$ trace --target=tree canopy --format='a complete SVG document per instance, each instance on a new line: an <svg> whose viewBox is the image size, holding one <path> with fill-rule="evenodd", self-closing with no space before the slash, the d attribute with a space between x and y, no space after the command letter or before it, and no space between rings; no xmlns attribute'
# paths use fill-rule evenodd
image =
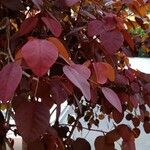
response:
<svg viewBox="0 0 150 150"><path fill-rule="evenodd" d="M20 135L27 144L28 149L44 150L61 150L90 149L90 145L86 139L79 138L75 141L71 138L75 128L82 132L83 126L79 119L83 118L88 126L88 130L92 130L92 126L99 126L99 123L106 117L113 122L115 128L107 132L102 131L103 135L96 138L95 143L95 149L114 150L114 142L122 138L123 141L121 146L122 150L136 150L134 140L140 136L140 131L139 126L141 123L146 134L150 133L150 114L149 110L150 104L150 75L131 68L129 62L128 57L150 57L150 17L149 19L150 4L150 0L51 0L1 0L0 3L0 99L0 110L6 110L6 115L0 114L0 144L7 142L10 147L13 147L13 142L7 139L6 134L9 130L13 131L15 135ZM73 106L76 116L68 115L68 124L62 126L59 122L59 118L61 111L61 104L66 101L68 105ZM49 124L52 114L48 113L54 103L57 105L56 110L56 120L53 125ZM133 127L119 122L124 119L133 123ZM10 116L15 120L15 125L9 124ZM92 110L96 107L98 107L97 114Z"/></svg>

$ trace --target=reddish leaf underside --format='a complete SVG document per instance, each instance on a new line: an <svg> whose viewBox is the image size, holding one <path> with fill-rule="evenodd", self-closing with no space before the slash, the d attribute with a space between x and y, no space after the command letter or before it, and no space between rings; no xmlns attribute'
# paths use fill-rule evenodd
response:
<svg viewBox="0 0 150 150"><path fill-rule="evenodd" d="M13 107L15 111L15 119L17 127L18 130L21 135L26 142L32 142L39 138L41 134L42 134L45 132L49 125L49 116L50 118L49 111L49 107L43 103L35 102L28 102L25 100L18 98L20 99L16 99L13 104ZM16 102L17 104L17 105L15 104Z"/></svg>
<svg viewBox="0 0 150 150"><path fill-rule="evenodd" d="M54 36L59 37L60 36L62 32L62 28L61 24L57 21L48 17L43 17L41 18L43 22L44 22L48 29L50 29L50 30L53 34Z"/></svg>
<svg viewBox="0 0 150 150"><path fill-rule="evenodd" d="M39 39L35 39L27 42L22 48L21 52L23 57L28 65L34 73L38 76L43 76L53 64L54 64L58 57L58 50L54 44L46 40Z"/></svg>
<svg viewBox="0 0 150 150"><path fill-rule="evenodd" d="M5 103L8 101L10 101L13 96L14 93L22 77L22 68L18 65L14 63L10 63L5 66L4 67L1 71L0 74L0 100Z"/></svg>
<svg viewBox="0 0 150 150"><path fill-rule="evenodd" d="M87 100L90 100L91 96L90 91L90 85L87 80L89 78L90 74L90 70L86 67L82 65L78 65L74 64L70 66L66 65L63 67L63 71L65 75L69 78L70 81L80 89Z"/></svg>
<svg viewBox="0 0 150 150"><path fill-rule="evenodd" d="M120 100L117 94L111 89L106 87L102 87L102 92L108 101L121 113L122 112L122 108Z"/></svg>

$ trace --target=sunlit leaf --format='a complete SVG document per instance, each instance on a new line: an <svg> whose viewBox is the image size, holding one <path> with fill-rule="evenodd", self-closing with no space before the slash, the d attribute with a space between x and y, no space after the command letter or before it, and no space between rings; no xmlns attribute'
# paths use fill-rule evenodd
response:
<svg viewBox="0 0 150 150"><path fill-rule="evenodd" d="M47 41L47 40L38 39L34 39L27 42L22 48L21 52L23 57L28 65L34 73L38 76L43 76L48 70L55 62L58 57L58 50L56 46L52 43Z"/></svg>

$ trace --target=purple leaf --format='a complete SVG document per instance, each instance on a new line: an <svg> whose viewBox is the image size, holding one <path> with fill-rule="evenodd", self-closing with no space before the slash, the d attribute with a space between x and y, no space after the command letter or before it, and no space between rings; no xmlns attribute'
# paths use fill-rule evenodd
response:
<svg viewBox="0 0 150 150"><path fill-rule="evenodd" d="M102 92L107 100L121 113L122 112L122 108L120 100L117 94L111 89L106 87L102 87Z"/></svg>
<svg viewBox="0 0 150 150"><path fill-rule="evenodd" d="M81 0L64 0L66 5L70 7L74 5Z"/></svg>
<svg viewBox="0 0 150 150"><path fill-rule="evenodd" d="M36 5L38 9L42 9L39 7L43 5L43 0L32 0L32 1L35 5L35 7Z"/></svg>
<svg viewBox="0 0 150 150"><path fill-rule="evenodd" d="M13 107L15 111L15 119L17 128L19 132L23 138L26 142L32 142L39 138L41 134L44 134L49 125L49 118L50 116L49 111L49 107L43 103L37 102L29 102L26 100L22 99L22 97L17 97L17 98L13 100Z"/></svg>
<svg viewBox="0 0 150 150"><path fill-rule="evenodd" d="M43 22L44 22L48 29L50 29L50 31L55 35L53 36L59 37L61 35L62 31L62 27L60 23L56 20L52 19L48 17L43 17L41 18Z"/></svg>
<svg viewBox="0 0 150 150"><path fill-rule="evenodd" d="M113 54L119 50L123 44L124 39L123 38L122 34L119 32L114 30L109 32L104 32L101 37L102 44L109 54Z"/></svg>
<svg viewBox="0 0 150 150"><path fill-rule="evenodd" d="M19 32L19 35L22 36L29 33L30 32L35 28L38 22L38 18L36 17L32 17L25 19L21 25Z"/></svg>
<svg viewBox="0 0 150 150"><path fill-rule="evenodd" d="M58 57L58 50L54 44L46 40L36 39L35 39L27 42L22 48L21 52L23 57L28 65L37 76L43 76L48 70L55 62Z"/></svg>
<svg viewBox="0 0 150 150"><path fill-rule="evenodd" d="M100 35L105 31L103 22L99 20L95 20L88 22L88 24L87 31L89 36L96 36Z"/></svg>
<svg viewBox="0 0 150 150"><path fill-rule="evenodd" d="M6 7L12 10L16 11L21 10L25 10L25 8L21 1L22 0L1 0L0 3L1 3Z"/></svg>
<svg viewBox="0 0 150 150"><path fill-rule="evenodd" d="M1 71L0 74L0 100L5 103L8 101L10 101L13 96L14 93L22 77L22 68L18 65L14 63L10 63L5 66L4 67Z"/></svg>
<svg viewBox="0 0 150 150"><path fill-rule="evenodd" d="M89 100L91 99L90 89L90 85L87 80L89 78L90 74L90 70L86 67L82 65L78 65L74 64L70 66L66 65L63 67L63 71L66 76L70 79L72 83L78 87L82 92L86 99Z"/></svg>

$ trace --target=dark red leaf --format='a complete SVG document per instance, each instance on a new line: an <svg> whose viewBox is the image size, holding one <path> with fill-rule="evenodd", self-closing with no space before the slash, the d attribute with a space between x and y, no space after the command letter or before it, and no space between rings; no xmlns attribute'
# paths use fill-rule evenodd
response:
<svg viewBox="0 0 150 150"><path fill-rule="evenodd" d="M40 80L38 84L38 88L36 94L36 95L39 99L40 97L43 104L44 103L48 106L49 106L50 109L54 103L53 99L50 97L50 84L45 81L41 80ZM32 89L29 89L33 92L31 93L34 93L36 88L37 82L38 81L32 81L30 88Z"/></svg>
<svg viewBox="0 0 150 150"><path fill-rule="evenodd" d="M103 32L103 33L100 39L101 39L102 43L102 44L106 50L107 50L109 54L113 54L119 50L123 44L124 39L121 33L117 31L113 30L114 31L107 32Z"/></svg>
<svg viewBox="0 0 150 150"><path fill-rule="evenodd" d="M102 92L108 101L121 113L122 112L122 108L120 100L117 94L111 89L106 87L102 87Z"/></svg>
<svg viewBox="0 0 150 150"><path fill-rule="evenodd" d="M121 122L124 117L124 114L123 113L119 113L116 109L113 109L112 114L114 121L118 124Z"/></svg>
<svg viewBox="0 0 150 150"><path fill-rule="evenodd" d="M134 136L132 131L127 125L123 124L122 124L118 126L117 127L118 132L123 139L124 141L128 142L134 139Z"/></svg>
<svg viewBox="0 0 150 150"><path fill-rule="evenodd" d="M107 81L107 76L105 74L105 70L107 69L106 66L105 67L102 63L98 62L97 63L93 63L93 65L95 72L97 80L97 82L101 84L105 84Z"/></svg>
<svg viewBox="0 0 150 150"><path fill-rule="evenodd" d="M138 138L141 132L142 131L138 128L134 128L132 131L134 135L135 138Z"/></svg>
<svg viewBox="0 0 150 150"><path fill-rule="evenodd" d="M15 11L21 10L25 10L25 8L21 1L22 0L1 0L0 2L6 7Z"/></svg>
<svg viewBox="0 0 150 150"><path fill-rule="evenodd" d="M26 149L31 150L35 149L38 150L45 150L45 146L42 140L40 139L37 140L33 142L28 143L27 147L29 147Z"/></svg>
<svg viewBox="0 0 150 150"><path fill-rule="evenodd" d="M133 40L131 36L128 32L127 30L121 30L121 31L123 35L125 40L133 51L135 50L135 45Z"/></svg>
<svg viewBox="0 0 150 150"><path fill-rule="evenodd" d="M145 121L143 125L144 130L147 134L150 133L150 122L146 121Z"/></svg>
<svg viewBox="0 0 150 150"><path fill-rule="evenodd" d="M63 85L60 81L56 80L52 80L51 82L50 80L50 86L51 88L50 89L52 97L52 99L57 103L55 104L60 104L64 102L66 99L67 101L68 96L66 91Z"/></svg>
<svg viewBox="0 0 150 150"><path fill-rule="evenodd" d="M43 138L44 146L45 146L45 150L64 150L65 149L63 144L61 140L57 135L45 134Z"/></svg>
<svg viewBox="0 0 150 150"><path fill-rule="evenodd" d="M131 103L135 109L136 108L138 107L138 102L135 95L131 95L130 98Z"/></svg>
<svg viewBox="0 0 150 150"><path fill-rule="evenodd" d="M70 7L74 5L80 1L81 0L64 0L66 5Z"/></svg>
<svg viewBox="0 0 150 150"><path fill-rule="evenodd" d="M149 92L150 92L150 81L148 84L147 82L144 86L144 89Z"/></svg>
<svg viewBox="0 0 150 150"><path fill-rule="evenodd" d="M8 101L10 101L13 96L14 93L21 79L22 75L22 68L18 65L14 63L10 63L5 66L4 67L0 72L0 100L5 103Z"/></svg>
<svg viewBox="0 0 150 150"><path fill-rule="evenodd" d="M136 76L135 77L135 72L130 68L128 69L126 69L125 72L126 77L128 77L128 78L131 82L135 80Z"/></svg>
<svg viewBox="0 0 150 150"><path fill-rule="evenodd" d="M123 141L122 146L122 150L136 150L135 144L134 140L131 140L127 142Z"/></svg>
<svg viewBox="0 0 150 150"><path fill-rule="evenodd" d="M106 134L105 139L106 139L106 143L110 144L115 142L116 141L120 139L120 136L117 130L118 129L115 129L110 131Z"/></svg>
<svg viewBox="0 0 150 150"><path fill-rule="evenodd" d="M95 144L95 150L113 150L114 148L114 143L105 143L107 142L105 136L98 136L95 141L94 146Z"/></svg>
<svg viewBox="0 0 150 150"><path fill-rule="evenodd" d="M121 74L117 73L116 76L115 81L118 85L119 84L129 85L129 81L127 77Z"/></svg>
<svg viewBox="0 0 150 150"><path fill-rule="evenodd" d="M62 31L62 27L60 23L56 20L52 19L48 17L43 17L41 18L43 22L44 22L48 29L50 29L50 30L53 34L54 36L59 37L61 35Z"/></svg>
<svg viewBox="0 0 150 150"><path fill-rule="evenodd" d="M58 57L58 51L55 45L52 43L46 40L38 39L34 39L29 41L22 47L22 48L21 52L23 57L28 65L34 73L38 76L43 76L48 70L55 62Z"/></svg>
<svg viewBox="0 0 150 150"><path fill-rule="evenodd" d="M91 96L90 91L90 85L87 80L90 76L90 71L86 66L82 65L73 64L70 66L66 65L63 67L63 71L65 75L69 78L69 80L81 90L83 94L86 98L86 99L90 100Z"/></svg>
<svg viewBox="0 0 150 150"><path fill-rule="evenodd" d="M107 14L104 18L104 27L106 31L110 31L115 29L116 27L117 21L116 23L115 15L111 14Z"/></svg>
<svg viewBox="0 0 150 150"><path fill-rule="evenodd" d="M32 0L32 1L35 5L35 7L36 5L38 9L41 9L41 7L43 4L43 0Z"/></svg>
<svg viewBox="0 0 150 150"><path fill-rule="evenodd" d="M72 144L72 150L91 150L91 147L89 143L86 139L78 138L77 137L76 142L75 140Z"/></svg>
<svg viewBox="0 0 150 150"><path fill-rule="evenodd" d="M132 0L122 0L123 5L124 4L128 4L132 3Z"/></svg>
<svg viewBox="0 0 150 150"><path fill-rule="evenodd" d="M143 25L144 21L143 22L142 18L135 16L135 19L137 23L141 26Z"/></svg>
<svg viewBox="0 0 150 150"><path fill-rule="evenodd" d="M22 36L29 33L30 32L35 28L38 22L38 18L36 17L32 17L25 19L21 25L19 32L19 35Z"/></svg>
<svg viewBox="0 0 150 150"><path fill-rule="evenodd" d="M138 93L140 91L140 87L138 83L136 82L132 82L131 85L132 90L136 93Z"/></svg>
<svg viewBox="0 0 150 150"><path fill-rule="evenodd" d="M43 134L45 132L49 125L49 116L50 118L49 111L49 107L46 105L42 103L38 102L29 102L26 100L22 99L22 97L18 97L18 98L14 100L13 105L13 107L15 111L15 119L17 127L18 130L21 135L26 142L32 142L38 139L42 133Z"/></svg>
<svg viewBox="0 0 150 150"><path fill-rule="evenodd" d="M88 23L87 31L89 36L96 36L101 35L104 31L105 33L104 25L102 21L98 20L94 20L89 22Z"/></svg>
<svg viewBox="0 0 150 150"><path fill-rule="evenodd" d="M134 127L138 127L140 124L140 119L138 117L134 117L133 119L132 117L132 122L134 126Z"/></svg>

